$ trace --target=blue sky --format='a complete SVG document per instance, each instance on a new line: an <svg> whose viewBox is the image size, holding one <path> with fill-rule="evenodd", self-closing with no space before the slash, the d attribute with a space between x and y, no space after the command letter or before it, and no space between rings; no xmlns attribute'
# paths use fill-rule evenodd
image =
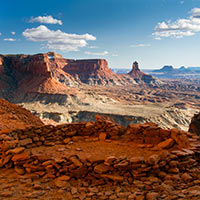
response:
<svg viewBox="0 0 200 200"><path fill-rule="evenodd" d="M133 61L137 60L142 68L159 68L165 65L172 65L176 67L185 66L200 66L200 0L47 0L23 0L17 1L11 0L1 1L0 18L0 54L14 54L18 53L31 54L42 52L55 51L61 54L66 58L82 59L93 58L103 58L107 59L111 68L127 68L131 67Z"/></svg>

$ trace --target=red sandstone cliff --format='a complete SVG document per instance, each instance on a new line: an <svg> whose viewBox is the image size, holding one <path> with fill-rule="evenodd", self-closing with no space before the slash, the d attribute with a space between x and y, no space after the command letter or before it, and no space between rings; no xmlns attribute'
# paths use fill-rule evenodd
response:
<svg viewBox="0 0 200 200"><path fill-rule="evenodd" d="M0 55L0 96L10 99L22 99L31 95L33 99L36 94L76 94L76 87L81 84L98 85L123 85L146 84L155 85L159 83L158 79L155 78L140 71L137 61L134 63L131 72L128 74L120 75L116 74L109 68L106 59L75 60L62 58L62 56L53 52L50 52L45 54L27 55Z"/></svg>
<svg viewBox="0 0 200 200"><path fill-rule="evenodd" d="M125 84L125 83L122 77L114 73L108 66L108 64L106 60L104 59L92 59L88 60L75 60L68 63L63 69L63 70L77 79L80 79L81 82L92 85L121 85Z"/></svg>
<svg viewBox="0 0 200 200"><path fill-rule="evenodd" d="M0 94L2 97L14 99L23 99L31 94L32 98L38 94L64 94L72 92L73 93L75 89L69 89L68 85L72 85L76 84L73 77L62 70L62 69L66 64L67 60L62 58L61 56L55 53L50 53L46 54L38 54L30 56L31 55L10 55L6 56L0 55L0 86L1 90Z"/></svg>

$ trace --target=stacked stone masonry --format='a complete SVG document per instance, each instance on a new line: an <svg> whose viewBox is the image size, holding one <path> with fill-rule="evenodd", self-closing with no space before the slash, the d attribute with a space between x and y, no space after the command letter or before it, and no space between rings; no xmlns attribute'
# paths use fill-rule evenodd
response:
<svg viewBox="0 0 200 200"><path fill-rule="evenodd" d="M151 178L155 182L161 183L167 178L175 183L194 181L198 186L200 183L199 164L200 160L200 148L199 137L194 134L174 129L170 130L164 130L160 128L155 124L151 123L130 125L125 128L111 121L97 120L97 122L85 122L59 125L55 127L50 125L17 130L5 133L0 135L0 168L14 168L17 173L21 175L34 173L42 178L53 178L57 187L62 187L65 182L73 179L77 180L81 179L90 183L97 181L99 185L107 183L122 184L126 183L130 184L134 184L138 181L147 181ZM79 158L78 155L73 155L59 159L47 158L49 157L32 155L30 149L43 146L53 146L56 144L67 144L74 139L87 141L93 138L105 141L122 139L126 141L134 141L142 147L149 147L156 152L147 158L141 157L134 157L130 158L122 157L109 156L102 160L90 160L89 158L83 159ZM147 196L151 194L149 194L144 198L149 199L154 199Z"/></svg>

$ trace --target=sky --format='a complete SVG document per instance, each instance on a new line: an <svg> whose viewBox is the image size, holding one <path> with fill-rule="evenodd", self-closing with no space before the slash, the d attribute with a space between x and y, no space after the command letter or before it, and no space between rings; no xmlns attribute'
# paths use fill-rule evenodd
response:
<svg viewBox="0 0 200 200"><path fill-rule="evenodd" d="M0 54L28 54L45 53L50 51L54 51L66 58L79 59L103 58L107 60L110 68L130 68L133 62L138 61L141 69L153 69L160 68L165 65L173 65L174 67L187 66L200 66L200 0L17 0L1 0L0 13Z"/></svg>

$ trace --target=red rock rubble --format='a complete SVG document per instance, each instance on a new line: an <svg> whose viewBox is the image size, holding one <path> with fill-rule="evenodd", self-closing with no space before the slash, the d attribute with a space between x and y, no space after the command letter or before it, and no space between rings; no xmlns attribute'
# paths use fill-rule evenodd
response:
<svg viewBox="0 0 200 200"><path fill-rule="evenodd" d="M163 130L153 123L130 125L125 128L113 122L99 118L97 117L97 122L85 122L59 125L54 127L49 125L15 130L1 135L0 148L0 167L7 168L14 168L17 174L22 175L36 176L40 179L45 180L53 179L55 187L69 191L73 198L82 199L168 199L178 198L191 199L198 199L200 195L197 190L200 184L199 167L200 158L199 160L200 148L199 137L194 134L173 129L171 130ZM119 144L118 149L112 149L112 153L101 157L102 153L97 148L99 143L102 150L108 146L116 143ZM125 146L127 152L132 148L133 157L128 153L120 152L120 143L126 145L131 143L135 147ZM89 144L93 145L93 152L88 152L85 147ZM112 188L110 192L106 192L104 186ZM188 187L192 188L193 194L187 191ZM75 144L82 144L78 149ZM174 192L181 189L183 192ZM42 187L35 185L36 189ZM92 153L97 156L91 157ZM82 184L77 185L81 180ZM72 149L75 145L75 151ZM125 193L124 187L127 188Z"/></svg>
<svg viewBox="0 0 200 200"><path fill-rule="evenodd" d="M12 104L3 99L0 99L0 133L7 130L7 131L14 130L18 128L22 128L34 126L39 126L43 125L42 121L37 117L32 115L33 114L29 111L25 109L20 106Z"/></svg>

